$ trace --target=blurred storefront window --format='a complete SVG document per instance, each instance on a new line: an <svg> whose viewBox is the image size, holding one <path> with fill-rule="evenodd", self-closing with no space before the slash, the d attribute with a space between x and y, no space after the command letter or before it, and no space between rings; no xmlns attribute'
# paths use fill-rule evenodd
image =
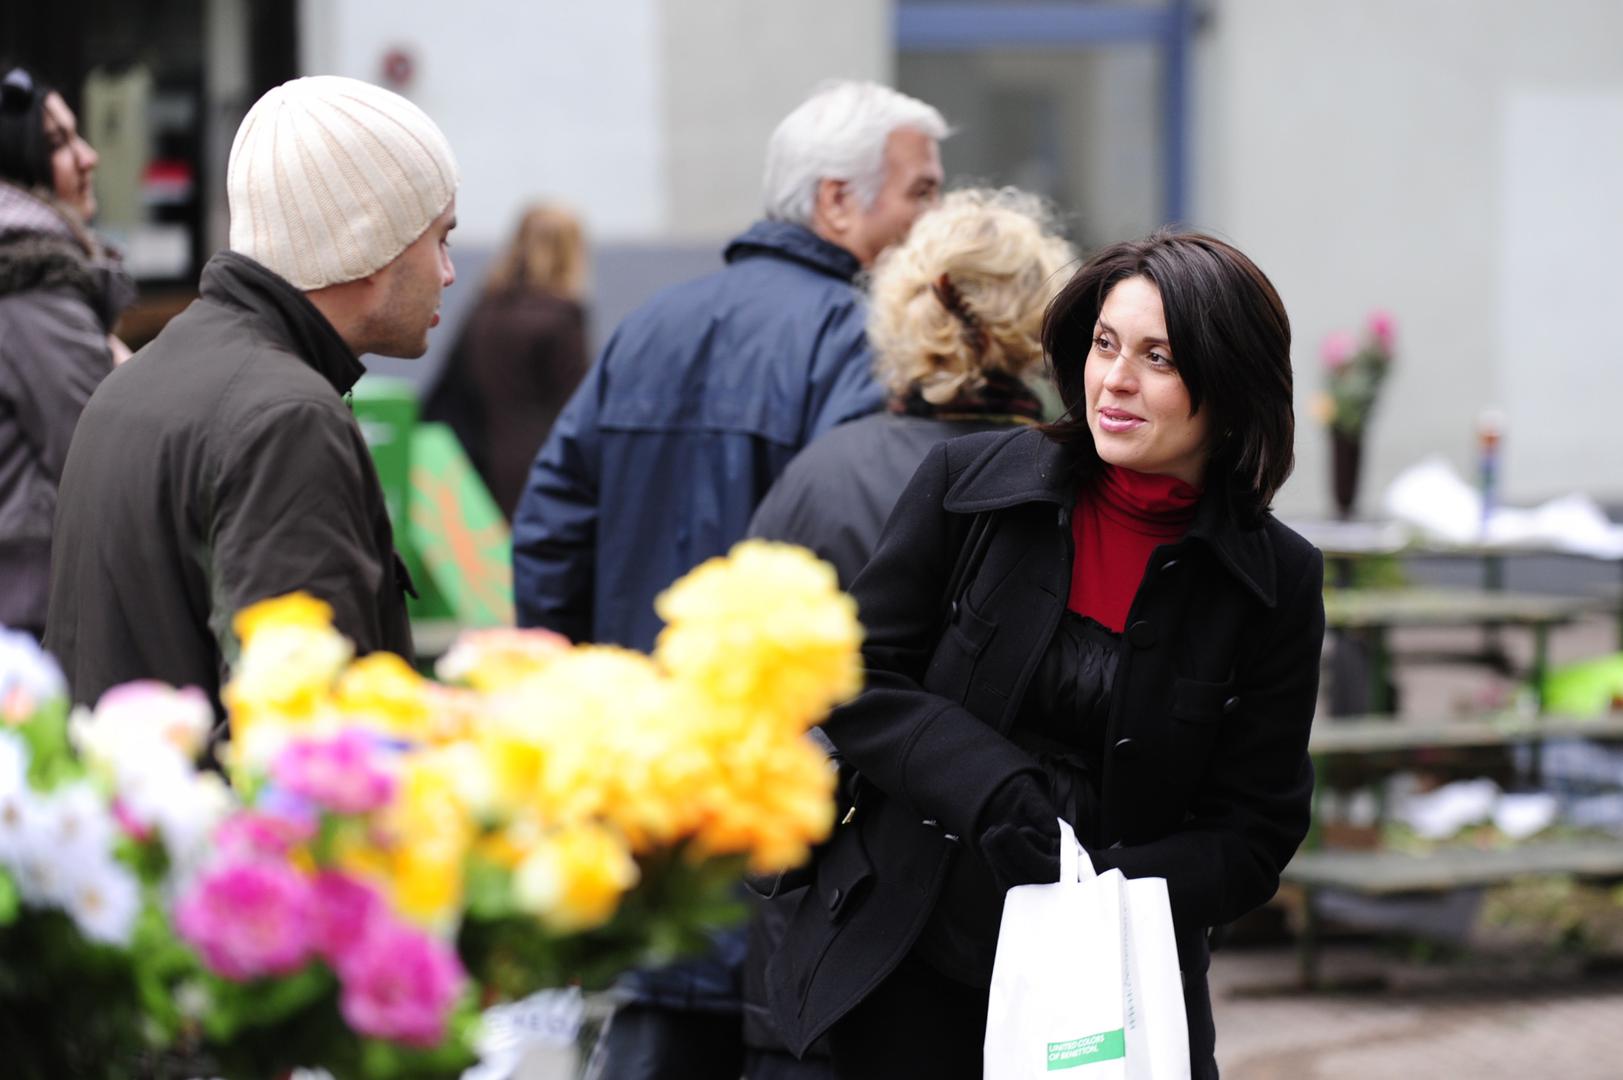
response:
<svg viewBox="0 0 1623 1080"><path fill-rule="evenodd" d="M954 183L1013 184L1051 198L1068 220L1073 238L1086 247L1141 234L1181 217L1184 211L1185 86L1190 13L1186 0L1133 3L1083 3L1072 0L1002 3L961 0L903 0L897 7L898 87L941 108L958 131L942 148L945 169Z"/></svg>

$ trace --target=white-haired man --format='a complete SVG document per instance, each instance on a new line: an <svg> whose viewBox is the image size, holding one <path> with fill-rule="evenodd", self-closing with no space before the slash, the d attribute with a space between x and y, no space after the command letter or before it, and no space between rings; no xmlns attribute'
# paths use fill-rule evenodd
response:
<svg viewBox="0 0 1623 1080"><path fill-rule="evenodd" d="M659 293L622 322L557 422L537 458L514 518L515 596L520 624L546 627L580 640L649 648L659 630L652 599L682 573L743 537L755 505L797 450L832 425L879 409L884 399L871 374L862 300L850 282L939 198L942 176L937 143L948 131L936 109L879 84L841 81L816 93L781 122L769 141L765 174L766 216L726 246L724 269Z"/></svg>
<svg viewBox="0 0 1623 1080"><path fill-rule="evenodd" d="M77 702L93 702L111 685L142 677L202 687L215 695L236 654L231 617L257 600L301 589L333 605L336 625L363 652L383 649L412 657L404 594L408 588L371 456L343 397L363 373L361 354L421 357L445 287L455 279L447 239L455 225L456 163L443 133L419 108L397 95L356 80L324 76L294 80L266 93L247 114L231 147L227 176L231 242L201 272L200 297L131 360L100 384L80 419L62 474L45 644L62 662Z"/></svg>
<svg viewBox="0 0 1623 1080"><path fill-rule="evenodd" d="M862 301L851 280L938 201L943 179L937 143L949 133L937 109L884 86L842 81L821 89L787 116L770 137L765 174L766 216L727 246L723 270L661 292L622 322L543 444L513 518L515 597L520 624L554 629L574 639L649 648L659 628L654 597L686 570L743 538L755 506L795 453L827 428L882 407L883 395L872 375ZM638 1003L619 1012L609 1037L607 1074L635 1080L740 1076L738 971L745 951L742 934L721 940L715 960L638 977Z"/></svg>

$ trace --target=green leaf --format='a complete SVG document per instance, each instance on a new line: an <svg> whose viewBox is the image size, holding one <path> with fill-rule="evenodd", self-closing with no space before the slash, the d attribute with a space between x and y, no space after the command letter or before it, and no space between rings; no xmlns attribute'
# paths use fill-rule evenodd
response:
<svg viewBox="0 0 1623 1080"><path fill-rule="evenodd" d="M20 912L20 897L14 880L6 870L0 867L0 926L9 925L15 922Z"/></svg>

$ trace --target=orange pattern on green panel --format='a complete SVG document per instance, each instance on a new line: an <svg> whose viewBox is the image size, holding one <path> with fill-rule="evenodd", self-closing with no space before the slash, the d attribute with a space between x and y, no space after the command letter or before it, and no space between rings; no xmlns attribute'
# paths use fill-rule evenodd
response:
<svg viewBox="0 0 1623 1080"><path fill-rule="evenodd" d="M514 618L512 592L510 533L503 516L451 430L443 424L419 424L411 437L410 539L430 580L454 619L465 626L512 625Z"/></svg>

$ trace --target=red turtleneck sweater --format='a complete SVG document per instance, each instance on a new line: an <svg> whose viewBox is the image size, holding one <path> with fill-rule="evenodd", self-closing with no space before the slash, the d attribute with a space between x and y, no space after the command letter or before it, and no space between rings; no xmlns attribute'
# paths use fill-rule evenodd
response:
<svg viewBox="0 0 1623 1080"><path fill-rule="evenodd" d="M1117 632L1121 632L1154 548L1183 537L1193 518L1200 490L1170 476L1144 474L1105 464L1089 485L1080 491L1071 521L1075 552L1068 607Z"/></svg>

